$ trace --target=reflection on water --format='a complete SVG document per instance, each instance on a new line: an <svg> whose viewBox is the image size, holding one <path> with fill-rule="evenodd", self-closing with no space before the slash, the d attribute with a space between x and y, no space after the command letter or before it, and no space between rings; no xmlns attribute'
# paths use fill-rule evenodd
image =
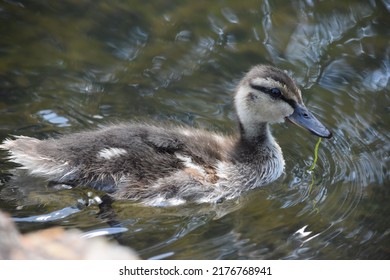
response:
<svg viewBox="0 0 390 280"><path fill-rule="evenodd" d="M276 182L261 189L251 191L239 199L215 205L189 205L161 208L143 207L134 202L115 202L107 215L97 203L91 203L91 197L103 195L86 189L55 190L48 188L40 180L12 181L8 173L12 165L5 161L5 153L0 150L0 208L12 214L23 232L55 225L80 228L87 236L106 235L136 249L143 258L160 259L311 259L388 259L390 254L389 200L389 106L390 46L388 33L390 7L388 1L295 1L267 0L258 2L225 0L214 3L179 1L156 3L85 1L38 2L8 1L0 3L0 32L2 43L0 47L0 141L11 134L20 134L43 138L99 126L110 122L144 119L165 120L230 133L236 128L231 99L236 82L252 64L269 63L285 69L294 77L302 88L305 103L317 117L333 130L334 138L321 142L316 167L310 172L316 138L290 124L274 125L273 131L284 152L287 172Z"/></svg>

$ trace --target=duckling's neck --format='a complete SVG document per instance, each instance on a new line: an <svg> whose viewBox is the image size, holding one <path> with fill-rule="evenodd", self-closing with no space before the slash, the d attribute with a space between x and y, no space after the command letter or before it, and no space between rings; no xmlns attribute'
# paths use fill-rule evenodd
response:
<svg viewBox="0 0 390 280"><path fill-rule="evenodd" d="M254 146L262 145L266 144L270 142L274 142L274 139L270 131L269 126L267 122L249 123L247 123L243 124L240 120L239 124L241 140L242 141Z"/></svg>
<svg viewBox="0 0 390 280"><path fill-rule="evenodd" d="M243 170L241 171L241 175L245 173L244 178L241 183L244 189L250 189L264 185L274 181L283 173L284 167L284 161L281 149L273 137L270 131L269 125L266 121L249 126L247 122L246 124L240 123L240 130L241 134L236 146L233 156L234 160L243 166Z"/></svg>

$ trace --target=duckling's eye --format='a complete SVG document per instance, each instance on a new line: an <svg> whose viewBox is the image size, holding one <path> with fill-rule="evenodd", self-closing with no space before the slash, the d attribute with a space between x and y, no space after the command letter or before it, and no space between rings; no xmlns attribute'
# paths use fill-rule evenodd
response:
<svg viewBox="0 0 390 280"><path fill-rule="evenodd" d="M269 90L269 94L274 98L279 98L282 94L280 90L281 89L276 88L272 88Z"/></svg>
<svg viewBox="0 0 390 280"><path fill-rule="evenodd" d="M251 84L250 85L251 87L256 90L261 91L265 93L270 95L272 98L276 99L281 97L282 95L282 93L280 89L278 88L267 88L262 86Z"/></svg>

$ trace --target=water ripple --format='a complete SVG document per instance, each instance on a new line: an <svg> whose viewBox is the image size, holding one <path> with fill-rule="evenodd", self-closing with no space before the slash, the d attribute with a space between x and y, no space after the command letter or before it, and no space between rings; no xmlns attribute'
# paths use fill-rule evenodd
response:
<svg viewBox="0 0 390 280"><path fill-rule="evenodd" d="M84 208L76 206L79 198L88 201L88 195L78 189L56 191L46 188L46 183L31 179L8 186L8 163L1 162L0 201L26 231L53 224L83 229L89 235L122 235L126 245L136 248L144 258L158 259L175 258L251 258L255 259L350 258L388 256L389 216L388 198L390 135L388 131L390 63L390 46L388 40L388 22L389 1L323 1L297 0L288 2L264 0L256 4L251 1L242 1L238 4L231 1L202 3L198 1L131 5L125 1L114 1L109 5L101 1L78 4L66 1L48 5L43 2L21 7L17 1L0 3L0 21L8 27L0 30L6 44L0 50L2 57L0 65L1 124L3 139L9 134L23 134L43 138L50 135L94 127L112 121L125 121L140 117L169 120L212 129L217 127L227 133L235 128L230 94L242 72L254 63L268 63L288 69L303 90L303 97L308 108L333 131L334 139L321 141L316 167L312 170L316 137L286 125L274 125L274 133L283 150L286 162L286 173L276 182L245 194L236 201L225 202L220 205L192 205L174 208L146 208L131 202L115 202L113 206L122 227L107 227L96 205Z"/></svg>
<svg viewBox="0 0 390 280"><path fill-rule="evenodd" d="M239 23L239 19L237 15L235 14L234 10L231 9L227 7L225 7L221 9L221 12L225 18L227 20L231 23L235 24Z"/></svg>
<svg viewBox="0 0 390 280"><path fill-rule="evenodd" d="M140 27L141 26L136 26L131 29L128 36L125 40L116 41L112 41L107 43L108 46L113 49L114 55L121 59L131 61L137 58L142 50L145 46L149 37L147 32Z"/></svg>

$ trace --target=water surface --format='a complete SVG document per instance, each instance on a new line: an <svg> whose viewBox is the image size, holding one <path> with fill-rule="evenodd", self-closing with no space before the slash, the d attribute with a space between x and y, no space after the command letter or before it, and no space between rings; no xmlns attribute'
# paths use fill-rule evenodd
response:
<svg viewBox="0 0 390 280"><path fill-rule="evenodd" d="M317 163L313 171L309 171L314 159L314 148L317 138L290 124L273 125L273 132L283 150L286 161L286 172L279 180L263 188L251 191L236 200L214 205L187 205L172 207L145 207L133 202L119 201L112 204L116 223L100 214L95 198L104 195L88 189L53 190L39 179L20 181L14 186L9 183L9 171L14 165L5 161L5 152L0 151L0 208L12 215L21 231L26 232L58 225L68 228L80 228L88 237L103 234L137 250L142 258L168 259L390 259L389 155L390 2L386 0L356 1L231 1L66 1L2 1L0 5L0 141L11 135L25 135L43 138L101 126L111 122L150 119L203 128L228 134L237 131L231 103L235 85L252 64L265 63L285 69L295 78L302 90L307 107L333 131L334 138L321 141Z"/></svg>

